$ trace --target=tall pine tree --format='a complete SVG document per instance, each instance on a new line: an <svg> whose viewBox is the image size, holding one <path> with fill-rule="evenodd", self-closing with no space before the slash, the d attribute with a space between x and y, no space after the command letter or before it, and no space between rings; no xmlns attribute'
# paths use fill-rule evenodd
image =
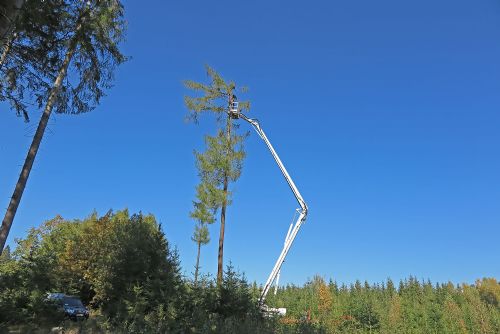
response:
<svg viewBox="0 0 500 334"><path fill-rule="evenodd" d="M189 111L188 119L197 124L200 114L207 113L215 116L217 130L215 136L206 135L205 140L207 148L204 152L195 152L199 174L201 182L205 183L210 190L210 196L216 210L220 208L220 224L217 277L218 284L222 283L223 269L223 253L227 207L231 202L230 183L235 182L240 177L245 154L242 143L247 135L238 133L238 127L228 113L229 108L236 99L237 88L234 82L227 82L214 70L207 66L207 72L210 82L206 84L193 81L185 81L185 86L201 96L185 96L185 104ZM240 110L249 110L249 102L239 102Z"/></svg>
<svg viewBox="0 0 500 334"><path fill-rule="evenodd" d="M199 265L201 246L209 243L210 239L207 224L211 224L215 222L214 212L216 208L213 203L213 199L210 194L205 183L201 183L197 188L196 201L193 201L193 209L190 214L191 218L197 221L193 235L191 239L197 244L197 256L195 268L194 281L196 283L198 279L199 270L200 266Z"/></svg>

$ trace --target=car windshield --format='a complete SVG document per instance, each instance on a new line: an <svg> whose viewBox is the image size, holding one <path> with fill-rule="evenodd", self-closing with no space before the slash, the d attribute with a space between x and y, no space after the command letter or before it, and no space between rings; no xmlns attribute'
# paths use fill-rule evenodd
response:
<svg viewBox="0 0 500 334"><path fill-rule="evenodd" d="M77 298L64 298L64 304L65 306L78 307L83 307L83 305L81 301Z"/></svg>

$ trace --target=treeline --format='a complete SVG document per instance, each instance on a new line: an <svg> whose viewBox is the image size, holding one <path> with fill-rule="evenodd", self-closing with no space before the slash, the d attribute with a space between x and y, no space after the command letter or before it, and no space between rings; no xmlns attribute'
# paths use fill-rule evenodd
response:
<svg viewBox="0 0 500 334"><path fill-rule="evenodd" d="M451 283L433 285L430 281L422 282L413 277L403 281L396 287L390 279L383 283L372 285L358 281L349 286L339 285L332 281L327 283L320 277L316 277L302 287L290 286L278 290L276 296L270 294L267 301L275 307L287 307L287 316L280 321L287 324L296 324L305 321L327 333L420 333L424 334L437 333L448 333L452 334L463 333L500 333L500 285L494 278L485 278L472 285L465 284L455 285Z"/></svg>
<svg viewBox="0 0 500 334"><path fill-rule="evenodd" d="M0 332L18 331L47 333L51 327L71 324L67 322L44 301L48 292L59 292L79 296L91 311L91 319L81 324L86 332L105 333L275 333L279 325L276 320L264 318L257 307L256 298L258 291L252 289L243 277L229 265L219 286L211 277L200 277L197 283L182 275L177 253L170 247L160 226L152 215L135 214L130 215L126 209L115 213L109 212L100 218L95 212L85 219L69 221L58 216L29 231L26 237L17 241L17 247L11 252L7 246L0 257Z"/></svg>
<svg viewBox="0 0 500 334"><path fill-rule="evenodd" d="M58 216L29 231L25 238L17 240L17 247L12 252L7 246L0 258L0 331L43 332L54 326L77 326L66 321L44 301L48 292L59 292L79 296L91 311L91 319L77 325L84 333L500 333L500 286L495 279L484 279L473 285L433 284L410 278L395 287L391 280L378 285L356 283L351 286L339 286L334 282L327 283L318 276L301 287L288 286L268 295L268 306L288 308L287 316L270 318L264 316L256 305L261 288L248 282L229 265L219 286L212 277L200 277L196 283L190 278L182 275L177 252L170 247L161 227L152 215L130 214L125 210L99 216L95 212L85 219L68 221Z"/></svg>

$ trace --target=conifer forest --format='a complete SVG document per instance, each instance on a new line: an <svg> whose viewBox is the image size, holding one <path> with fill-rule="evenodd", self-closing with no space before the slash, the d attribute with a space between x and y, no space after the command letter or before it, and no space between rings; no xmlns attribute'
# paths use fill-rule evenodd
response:
<svg viewBox="0 0 500 334"><path fill-rule="evenodd" d="M114 0L0 0L0 186L3 218L0 231L0 333L264 333L500 334L499 152L500 62L500 6L492 1L480 4L471 0L404 4L390 0L277 4L259 1L186 2ZM298 205L290 225L278 221L289 204Z"/></svg>

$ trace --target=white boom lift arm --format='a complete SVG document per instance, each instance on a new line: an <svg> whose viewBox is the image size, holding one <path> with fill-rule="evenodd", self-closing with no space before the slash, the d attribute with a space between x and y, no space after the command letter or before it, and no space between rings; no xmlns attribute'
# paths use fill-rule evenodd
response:
<svg viewBox="0 0 500 334"><path fill-rule="evenodd" d="M269 149L297 200L299 204L300 208L296 208L299 214L295 223L289 232L285 241L284 246L267 280L259 299L259 303L263 308L264 306L265 299L273 283L279 274L281 267L294 240L301 226L305 222L308 211L308 208L300 193L270 142L262 129L257 119L250 119L238 110L238 102L232 102L230 108L229 115L234 119L243 119L252 125L255 130L264 141Z"/></svg>
<svg viewBox="0 0 500 334"><path fill-rule="evenodd" d="M276 278L275 281L274 285L275 283L274 295L278 294L277 293L279 282L280 276L280 272L279 270ZM293 225L293 220L294 218L295 220L295 214L294 217L292 220L292 223L291 223L286 236L285 241L285 245L289 238L294 224Z"/></svg>

